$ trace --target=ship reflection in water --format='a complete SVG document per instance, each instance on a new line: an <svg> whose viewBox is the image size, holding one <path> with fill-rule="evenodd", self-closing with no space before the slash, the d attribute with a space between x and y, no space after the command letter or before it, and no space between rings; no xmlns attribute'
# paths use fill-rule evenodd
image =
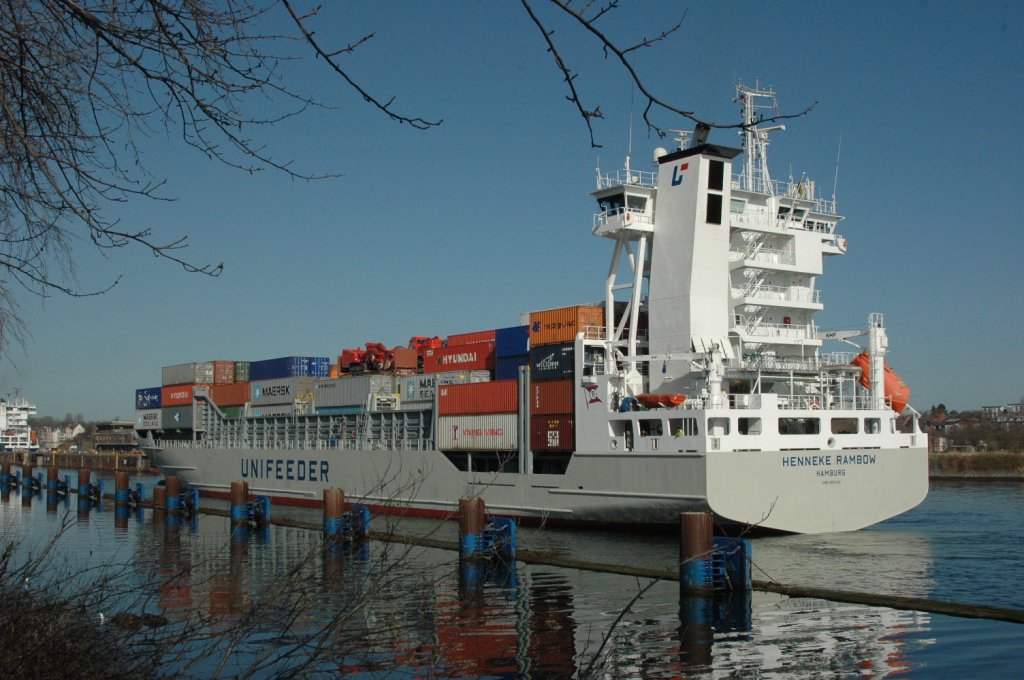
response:
<svg viewBox="0 0 1024 680"><path fill-rule="evenodd" d="M252 668L279 674L301 665L301 672L377 677L394 674L457 677L625 677L703 674L821 673L886 675L914 668L913 650L928 644L929 615L759 593L713 598L680 598L677 583L526 564L459 564L455 552L377 542L366 545L322 545L319 532L275 525L255 534L232 532L225 518L201 516L195 526L164 526L147 517L137 522L137 565L155 565L160 576L159 603L164 615L183 620L202 615L208 633L222 633L230 639L231 668L244 674ZM924 545L913 545L891 569L904 575L927 573L928 555ZM228 653L205 640L207 661L192 664L189 673L206 673ZM584 552L603 539L566 533L556 536ZM649 543L654 560L665 557L663 547L656 541ZM854 583L841 571L828 571L830 578ZM800 551L790 549L791 564L819 560L791 559ZM765 556L770 562L783 553L770 549ZM818 562L838 565L843 560L830 558Z"/></svg>

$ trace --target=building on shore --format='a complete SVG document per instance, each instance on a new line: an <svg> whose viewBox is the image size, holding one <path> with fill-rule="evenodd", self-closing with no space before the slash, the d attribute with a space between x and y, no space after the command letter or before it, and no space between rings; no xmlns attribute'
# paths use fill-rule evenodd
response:
<svg viewBox="0 0 1024 680"><path fill-rule="evenodd" d="M36 407L21 396L19 391L15 390L14 394L0 399L0 450L11 451L37 451L39 447L37 438L28 422L29 418L36 415Z"/></svg>

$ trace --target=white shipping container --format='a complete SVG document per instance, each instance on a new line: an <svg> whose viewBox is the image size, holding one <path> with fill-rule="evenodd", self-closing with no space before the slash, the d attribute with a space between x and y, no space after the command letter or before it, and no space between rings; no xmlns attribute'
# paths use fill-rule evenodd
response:
<svg viewBox="0 0 1024 680"><path fill-rule="evenodd" d="M250 385L251 405L256 406L264 406L288 404L293 404L297 402L311 402L314 397L314 386L318 379L311 377L288 377L268 380L252 381Z"/></svg>
<svg viewBox="0 0 1024 680"><path fill-rule="evenodd" d="M135 428L138 430L157 430L161 429L162 423L162 410L158 408L156 409L141 409L135 411Z"/></svg>
<svg viewBox="0 0 1024 680"><path fill-rule="evenodd" d="M162 367L162 386L193 384L214 384L214 362L194 362L190 363Z"/></svg>
<svg viewBox="0 0 1024 680"><path fill-rule="evenodd" d="M314 390L314 402L317 408L326 408L356 406L365 406L370 394L394 394L396 390L396 379L394 375L374 374L364 374L356 376L346 376L335 379L326 380L320 379L316 384Z"/></svg>
<svg viewBox="0 0 1024 680"><path fill-rule="evenodd" d="M517 414L495 414L488 415L444 416L438 418L438 430L436 436L439 450L502 451L513 451L518 449Z"/></svg>

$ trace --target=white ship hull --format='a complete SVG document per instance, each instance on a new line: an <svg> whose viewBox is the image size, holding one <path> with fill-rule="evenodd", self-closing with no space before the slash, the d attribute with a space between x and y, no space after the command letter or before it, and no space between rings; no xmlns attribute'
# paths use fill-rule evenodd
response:
<svg viewBox="0 0 1024 680"><path fill-rule="evenodd" d="M923 449L881 449L815 454L807 464L793 465L794 452L636 453L576 452L565 474L557 475L459 471L437 451L332 449L292 450L170 447L146 450L167 475L175 474L205 495L227 496L232 481L246 481L252 494L269 496L275 503L316 506L326 488L342 488L348 501L364 503L384 513L450 518L457 511L459 499L480 495L490 512L536 523L602 526L675 525L680 512L709 510L730 523L786 532L811 533L857 530L916 507L927 494L927 455Z"/></svg>

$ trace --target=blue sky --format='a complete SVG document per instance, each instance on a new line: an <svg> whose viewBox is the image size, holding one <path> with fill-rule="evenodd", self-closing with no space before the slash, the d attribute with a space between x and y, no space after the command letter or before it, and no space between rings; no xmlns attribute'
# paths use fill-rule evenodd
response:
<svg viewBox="0 0 1024 680"><path fill-rule="evenodd" d="M631 101L639 101L622 72L587 35L560 21L555 34L586 101L606 114L594 124L602 149L594 149L538 33L518 3L330 3L332 29L342 43L374 30L377 36L347 61L354 76L381 97L395 96L400 111L446 121L437 130L419 131L392 123L337 84L319 62L294 64L295 83L335 106L258 134L279 158L310 172L339 172L342 177L315 183L296 181L271 170L251 176L217 164L182 145L173 132L147 139L145 160L153 174L166 178L173 203L137 201L109 213L170 239L187 233L193 260L226 264L219 279L190 275L135 248L99 255L82 242L78 272L83 288L100 288L122 273L122 282L106 295L82 299L22 297L19 304L32 333L24 349L14 346L0 366L0 394L17 387L46 415L82 414L90 420L132 416L134 388L159 385L161 366L191 361L336 354L369 341L403 345L411 335L437 335L514 325L522 312L600 299L611 243L590 235L594 167L619 168L628 150ZM862 326L869 312L885 312L890 339L890 362L912 388L911 404L921 411L941 402L956 410L1017 401L1024 393L1024 374L1016 353L1024 329L1019 257L1024 247L1024 221L1016 204L1024 179L1022 70L1024 66L1024 12L1018 2L887 2L627 2L602 25L623 44L657 32L688 11L684 27L669 40L637 55L636 67L659 96L717 122L736 122L733 83L759 81L776 89L784 114L818 102L811 115L788 122L786 132L774 136L769 156L775 177L808 175L830 194L841 137L837 195L850 253L829 260L819 282L826 308L816 319L822 329ZM633 167L646 165L653 147L667 144L648 135L635 111L632 139ZM735 131L715 131L710 141L739 146ZM691 129L690 123L658 115L663 127Z"/></svg>

